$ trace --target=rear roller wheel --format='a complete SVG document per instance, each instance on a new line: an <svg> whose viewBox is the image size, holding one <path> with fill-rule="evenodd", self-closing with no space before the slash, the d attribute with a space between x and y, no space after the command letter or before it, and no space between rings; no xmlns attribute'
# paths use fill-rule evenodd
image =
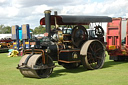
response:
<svg viewBox="0 0 128 85"><path fill-rule="evenodd" d="M67 69L74 69L79 67L80 65L80 63L63 63L62 66Z"/></svg>
<svg viewBox="0 0 128 85"><path fill-rule="evenodd" d="M20 69L21 74L26 77L30 77L41 78L45 78L49 77L53 70L53 68L45 68L47 69L40 69L36 70L32 69ZM42 59L41 55L37 54L36 54L32 56L31 57L28 61L27 66L33 68L34 65L41 66L45 65L42 63ZM54 65L52 60L48 55L48 63L46 65L49 67L49 66L53 66ZM23 56L23 57L20 62L19 64L20 66L23 62L24 64L24 62L26 59L27 55Z"/></svg>
<svg viewBox="0 0 128 85"><path fill-rule="evenodd" d="M90 40L86 42L85 45L86 46L85 51L86 53L85 57L82 57L82 62L84 67L88 69L98 69L102 68L103 64L104 64L105 56L104 46L103 45L100 41L96 40Z"/></svg>

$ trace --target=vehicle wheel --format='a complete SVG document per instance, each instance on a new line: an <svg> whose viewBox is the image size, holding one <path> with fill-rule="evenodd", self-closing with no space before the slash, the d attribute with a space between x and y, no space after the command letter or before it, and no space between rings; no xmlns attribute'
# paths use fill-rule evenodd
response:
<svg viewBox="0 0 128 85"><path fill-rule="evenodd" d="M102 68L103 64L104 66L105 56L105 52L103 44L98 40L90 40L88 41L84 44L84 48L83 47L82 50L84 49L85 51L85 53L86 55L82 57L82 60L81 60L84 67L88 69L98 69Z"/></svg>

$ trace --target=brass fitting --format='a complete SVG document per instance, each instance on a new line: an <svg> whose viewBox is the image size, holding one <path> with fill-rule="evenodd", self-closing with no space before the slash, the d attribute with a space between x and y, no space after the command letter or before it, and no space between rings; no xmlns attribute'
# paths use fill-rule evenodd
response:
<svg viewBox="0 0 128 85"><path fill-rule="evenodd" d="M51 10L45 10L44 13L51 13Z"/></svg>

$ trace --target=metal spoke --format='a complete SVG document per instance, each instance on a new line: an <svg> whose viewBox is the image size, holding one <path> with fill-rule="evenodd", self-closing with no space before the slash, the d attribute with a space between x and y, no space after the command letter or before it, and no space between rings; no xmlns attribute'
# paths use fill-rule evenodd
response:
<svg viewBox="0 0 128 85"><path fill-rule="evenodd" d="M87 54L92 55L90 52L87 52Z"/></svg>
<svg viewBox="0 0 128 85"><path fill-rule="evenodd" d="M96 53L98 51L101 50L101 48L97 48L99 49L95 50Z"/></svg>
<svg viewBox="0 0 128 85"><path fill-rule="evenodd" d="M95 44L93 44L93 48L95 48Z"/></svg>
<svg viewBox="0 0 128 85"><path fill-rule="evenodd" d="M92 47L90 45L90 49L93 53Z"/></svg>
<svg viewBox="0 0 128 85"><path fill-rule="evenodd" d="M97 57L95 58L102 59L101 57Z"/></svg>

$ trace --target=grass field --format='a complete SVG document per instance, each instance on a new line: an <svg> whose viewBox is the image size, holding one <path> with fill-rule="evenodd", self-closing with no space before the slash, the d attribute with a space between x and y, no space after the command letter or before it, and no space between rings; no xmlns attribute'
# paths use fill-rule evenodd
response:
<svg viewBox="0 0 128 85"><path fill-rule="evenodd" d="M0 85L128 85L128 62L115 62L108 59L108 55L106 58L106 60L103 68L98 70L85 70L82 66L77 69L67 70L65 69L61 66L57 66L54 70L50 77L48 78L43 79L27 78L23 77L20 73L19 70L16 69L18 63L21 57L14 57L8 58L6 53L0 53Z"/></svg>

